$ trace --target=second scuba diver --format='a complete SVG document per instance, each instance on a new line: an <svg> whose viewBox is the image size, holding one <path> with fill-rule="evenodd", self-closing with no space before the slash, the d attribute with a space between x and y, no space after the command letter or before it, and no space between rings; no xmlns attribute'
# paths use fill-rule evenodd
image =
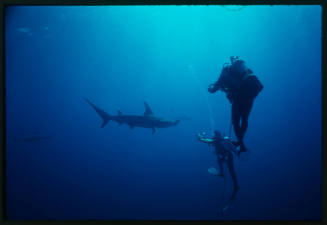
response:
<svg viewBox="0 0 327 225"><path fill-rule="evenodd" d="M224 177L223 167L223 163L226 162L231 176L233 181L233 186L234 186L232 195L231 196L225 205L222 210L226 210L232 203L236 196L236 194L239 189L239 188L234 167L233 154L233 152L236 153L236 148L227 137L222 137L221 133L220 132L216 130L213 138L209 138L203 137L205 136L201 134L197 134L197 136L198 140L202 142L207 144L212 145L215 147L215 154L216 152L219 168L219 172L218 176Z"/></svg>
<svg viewBox="0 0 327 225"><path fill-rule="evenodd" d="M238 140L234 145L240 146L240 151L238 152L243 152L247 151L243 141L244 136L248 126L248 118L252 108L254 100L257 96L262 90L263 86L256 76L253 74L252 70L246 67L245 62L237 57L230 57L231 61L231 64L226 63L223 67L222 71L218 80L214 83L209 86L208 90L210 93L214 93L219 90L225 92L228 98L232 105L232 122L234 129L235 134Z"/></svg>

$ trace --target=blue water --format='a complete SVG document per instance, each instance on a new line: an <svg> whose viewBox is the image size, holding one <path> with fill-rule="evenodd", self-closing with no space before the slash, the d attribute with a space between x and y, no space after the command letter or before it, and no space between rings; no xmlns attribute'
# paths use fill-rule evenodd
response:
<svg viewBox="0 0 327 225"><path fill-rule="evenodd" d="M321 8L317 6L122 6L31 7L7 7L5 20L7 142L6 157L7 213L8 219L55 219L102 220L106 219L197 220L320 220L321 214ZM203 130L209 134L216 128L228 135L230 122L230 104L222 92L211 94L207 92L208 85L217 79L223 64L233 55L242 57L264 85L264 89L256 99L250 117L245 142L250 152L239 159L235 156L235 165L240 189L233 205L223 216L218 211L233 189L229 173L226 181L211 175L207 171L210 166L217 167L216 157L210 148L196 139L195 134ZM104 128L100 128L102 120L82 98L88 98L111 115L116 115L118 109L124 114L142 115L144 111L143 101L147 101L155 115L167 118L189 117L174 127L160 129L152 135L152 129L116 125L112 120ZM17 141L15 137L26 137L36 135L51 136L51 139L36 141Z"/></svg>

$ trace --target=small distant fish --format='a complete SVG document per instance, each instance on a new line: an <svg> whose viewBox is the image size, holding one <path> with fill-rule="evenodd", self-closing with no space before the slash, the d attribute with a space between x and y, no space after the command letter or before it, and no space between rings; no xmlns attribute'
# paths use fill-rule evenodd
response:
<svg viewBox="0 0 327 225"><path fill-rule="evenodd" d="M42 141L49 140L53 137L50 136L36 135L28 135L24 136L11 136L10 139L15 142L38 142Z"/></svg>
<svg viewBox="0 0 327 225"><path fill-rule="evenodd" d="M51 36L50 30L48 26L46 26L41 29L42 30L37 31L33 30L27 27L21 27L16 29L16 31L20 32L20 33L30 36L34 36L32 35L36 34L42 38L47 38Z"/></svg>
<svg viewBox="0 0 327 225"><path fill-rule="evenodd" d="M21 27L16 29L18 32L25 33L30 33L31 31L29 28L25 27Z"/></svg>
<svg viewBox="0 0 327 225"><path fill-rule="evenodd" d="M33 33L30 28L26 27L20 27L22 28L17 28L16 30L21 33L25 35L32 36L33 34Z"/></svg>

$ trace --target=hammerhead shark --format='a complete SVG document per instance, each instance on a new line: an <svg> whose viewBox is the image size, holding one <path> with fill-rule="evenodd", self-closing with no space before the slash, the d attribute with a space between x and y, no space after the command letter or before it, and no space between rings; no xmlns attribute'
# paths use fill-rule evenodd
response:
<svg viewBox="0 0 327 225"><path fill-rule="evenodd" d="M139 127L148 128L152 129L152 134L156 133L157 128L165 128L175 126L181 121L179 120L174 120L166 119L154 116L154 115L149 105L145 102L144 101L145 111L143 115L123 115L121 111L118 111L118 115L110 115L100 108L92 103L91 101L86 98L84 98L97 113L102 119L102 123L101 128L105 127L107 123L111 120L116 122L120 125L125 124L129 125L132 130L135 127Z"/></svg>

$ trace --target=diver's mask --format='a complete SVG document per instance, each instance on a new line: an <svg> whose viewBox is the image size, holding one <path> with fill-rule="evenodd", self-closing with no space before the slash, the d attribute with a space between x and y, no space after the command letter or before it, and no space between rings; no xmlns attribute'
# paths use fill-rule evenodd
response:
<svg viewBox="0 0 327 225"><path fill-rule="evenodd" d="M232 66L238 59L239 61L239 56L231 56L230 59Z"/></svg>

